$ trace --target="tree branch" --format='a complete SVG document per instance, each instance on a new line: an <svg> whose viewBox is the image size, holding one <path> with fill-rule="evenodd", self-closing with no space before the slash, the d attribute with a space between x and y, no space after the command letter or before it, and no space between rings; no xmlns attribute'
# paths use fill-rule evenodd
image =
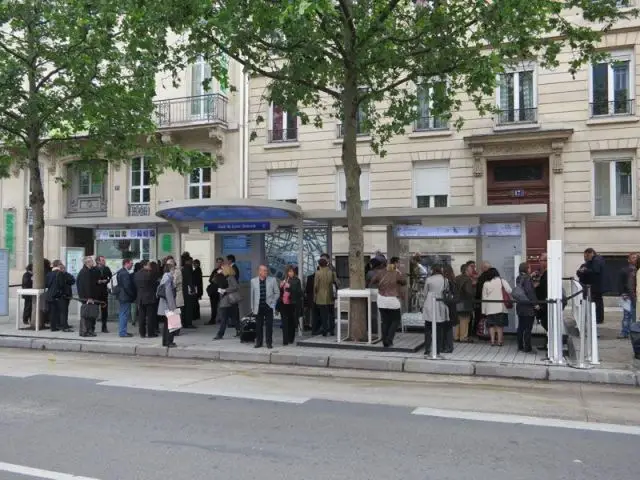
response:
<svg viewBox="0 0 640 480"><path fill-rule="evenodd" d="M346 53L337 36L331 33L326 24L325 25L326 19L316 8L317 15L320 22L320 27L327 37L331 38L334 42L336 48L339 54L343 59L346 58Z"/></svg>
<svg viewBox="0 0 640 480"><path fill-rule="evenodd" d="M339 100L341 97L340 93L327 87L317 84L314 82L302 79L293 80L277 72L271 72L259 67L248 60L238 55L231 53L228 48L215 38L209 37L212 43L216 45L222 52L242 65L247 68L254 71L259 74L273 80L291 83L297 83L314 90L320 91L334 98Z"/></svg>
<svg viewBox="0 0 640 480"><path fill-rule="evenodd" d="M359 43L361 45L366 44L380 29L400 2L400 0L391 0L383 10L380 14L377 19L372 22L371 26L367 32L363 35Z"/></svg>
<svg viewBox="0 0 640 480"><path fill-rule="evenodd" d="M0 42L0 49L1 49L13 57L17 58L19 60L24 63L29 63L29 59L25 56L18 53L7 46L2 42Z"/></svg>
<svg viewBox="0 0 640 480"><path fill-rule="evenodd" d="M26 136L19 130L9 126L3 123L0 123L0 130L4 130L6 132L19 138L24 142L26 142Z"/></svg>
<svg viewBox="0 0 640 480"><path fill-rule="evenodd" d="M351 10L350 5L347 4L346 0L339 0L339 4L340 8L343 12L344 18L351 33L355 41L357 37L357 32L353 20L353 16Z"/></svg>
<svg viewBox="0 0 640 480"><path fill-rule="evenodd" d="M60 67L52 70L39 81L36 86L36 91L39 91L53 76L62 71L67 67Z"/></svg>

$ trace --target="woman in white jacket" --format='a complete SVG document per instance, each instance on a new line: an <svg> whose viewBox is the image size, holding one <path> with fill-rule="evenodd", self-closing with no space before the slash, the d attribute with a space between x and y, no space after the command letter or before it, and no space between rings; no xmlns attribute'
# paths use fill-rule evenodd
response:
<svg viewBox="0 0 640 480"><path fill-rule="evenodd" d="M447 282L443 274L443 268L439 265L432 266L432 274L427 279L425 283L424 292L425 301L422 309L423 319L425 322L425 355L431 354L432 332L432 327L431 322L436 322L436 345L437 349L436 353L439 354L444 350L444 325L449 319L449 312L448 308L444 302L436 300L434 304L434 299L442 299L444 290Z"/></svg>
<svg viewBox="0 0 640 480"><path fill-rule="evenodd" d="M487 280L484 283L482 291L482 313L486 316L486 320L489 330L491 346L503 346L504 338L504 327L508 325L508 311L504 302L503 290L510 295L512 290L508 282L501 278L499 272L494 268L490 268L486 273ZM492 301L486 304L485 301Z"/></svg>

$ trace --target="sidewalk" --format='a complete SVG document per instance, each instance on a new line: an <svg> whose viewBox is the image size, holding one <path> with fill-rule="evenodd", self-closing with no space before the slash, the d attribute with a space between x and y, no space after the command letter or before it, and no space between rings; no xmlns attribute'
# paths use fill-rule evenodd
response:
<svg viewBox="0 0 640 480"><path fill-rule="evenodd" d="M439 360L425 359L423 350L414 353L378 351L346 350L334 348L283 346L281 330L274 327L274 349L254 349L252 344L243 344L236 338L234 329L228 329L225 340L212 341L218 326L203 326L201 321L196 322L198 329L185 331L175 340L179 347L170 349L161 346L160 338L145 339L137 336L137 327L130 326L129 332L136 335L128 340L115 335L116 323L110 321L109 328L112 333L99 335L94 338L80 338L77 333L19 330L15 329L15 304L12 317L0 319L0 348L24 348L54 351L66 351L110 354L170 357L174 358L305 366L451 375L482 376L539 380L604 383L635 386L640 385L640 371L634 366L629 341L616 339L618 326L617 312L612 312L601 330L601 366L588 370L580 370L566 366L549 366L544 363L542 351L535 355L525 355L517 352L514 338L508 338L504 348L491 348L485 342L466 345L456 344L455 352ZM77 328L79 320L73 308L70 323ZM209 318L209 309L202 303L202 315L205 320Z"/></svg>

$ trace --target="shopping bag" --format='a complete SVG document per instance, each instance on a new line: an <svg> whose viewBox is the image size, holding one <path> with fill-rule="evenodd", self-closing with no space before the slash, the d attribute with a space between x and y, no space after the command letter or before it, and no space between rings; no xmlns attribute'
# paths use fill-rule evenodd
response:
<svg viewBox="0 0 640 480"><path fill-rule="evenodd" d="M168 331L172 333L182 328L181 319L179 313L168 311L165 313L167 320L167 325Z"/></svg>

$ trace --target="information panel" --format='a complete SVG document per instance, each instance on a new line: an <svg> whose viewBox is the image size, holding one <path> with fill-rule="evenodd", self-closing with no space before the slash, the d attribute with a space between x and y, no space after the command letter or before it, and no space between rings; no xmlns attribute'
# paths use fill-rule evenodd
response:
<svg viewBox="0 0 640 480"><path fill-rule="evenodd" d="M9 316L9 263L10 257L8 249L0 249L0 316Z"/></svg>

